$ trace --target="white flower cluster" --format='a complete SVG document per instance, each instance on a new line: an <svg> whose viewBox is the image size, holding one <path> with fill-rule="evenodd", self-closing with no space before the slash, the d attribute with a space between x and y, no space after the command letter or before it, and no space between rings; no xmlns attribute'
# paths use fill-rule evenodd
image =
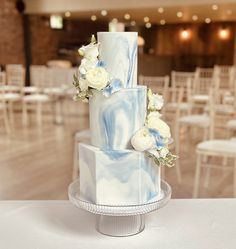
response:
<svg viewBox="0 0 236 249"><path fill-rule="evenodd" d="M113 93L120 90L122 87L122 82L118 79L111 79L105 67L105 63L99 60L99 44L95 42L97 41L93 35L91 41L90 45L83 46L79 49L79 53L83 58L80 65L78 69L78 76L74 75L74 81L73 83L77 90L77 95L76 93L75 99L80 99L83 101L88 101L88 98L93 94L92 90L96 90L101 91L107 97Z"/></svg>
<svg viewBox="0 0 236 249"><path fill-rule="evenodd" d="M164 102L163 96L157 94L153 94L150 88L148 91L148 99L149 101L148 106L148 110L151 111L161 110L162 106L163 108Z"/></svg>
<svg viewBox="0 0 236 249"><path fill-rule="evenodd" d="M100 90L106 87L109 81L109 77L107 72L105 68L99 65L99 61L98 59L99 53L98 48L99 44L95 42L95 38L92 38L93 41L88 45L86 46L82 46L79 50L79 54L84 57L83 58L79 67L79 84L81 91L88 90L89 87L98 90Z"/></svg>
<svg viewBox="0 0 236 249"><path fill-rule="evenodd" d="M144 126L135 133L131 140L131 143L134 149L141 152L145 151L149 153L147 154L153 158L154 158L155 163L159 165L163 164L167 164L168 166L172 165L176 157L171 154L168 149L168 144L171 138L171 134L169 126L161 119L160 120L161 115L159 111L163 106L164 102L163 97L157 94L153 94L149 88L148 93L148 108L147 106L148 112Z"/></svg>

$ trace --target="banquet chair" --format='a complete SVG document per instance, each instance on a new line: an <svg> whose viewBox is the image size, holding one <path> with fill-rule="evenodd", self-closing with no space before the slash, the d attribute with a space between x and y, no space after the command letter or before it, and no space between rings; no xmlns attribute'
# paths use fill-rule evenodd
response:
<svg viewBox="0 0 236 249"><path fill-rule="evenodd" d="M69 89L73 89L73 84L72 86L74 72L76 71L75 68L64 68L55 67L51 68L48 68L47 72L48 76L48 83L47 87L44 88L44 93L48 94L50 96L52 103L52 107L54 119L55 123L59 124L63 123L64 119L64 114L63 110L64 108L68 109L70 107L68 106L65 107L65 101L69 94ZM71 94L70 97L72 98Z"/></svg>
<svg viewBox="0 0 236 249"><path fill-rule="evenodd" d="M0 70L0 89L2 94L2 92L5 93L6 79L6 73L5 72L1 72Z"/></svg>
<svg viewBox="0 0 236 249"><path fill-rule="evenodd" d="M233 170L234 182L234 195L236 198L236 144L235 140L225 139L219 139L215 137L218 133L217 128L217 116L222 114L218 108L218 101L222 99L222 93L218 92L213 92L213 96L210 102L210 123L209 132L210 136L209 140L201 142L202 143L197 144L196 149L197 158L196 163L195 181L194 184L193 197L196 198L198 194L200 182L200 178L201 168L207 168L205 182L205 187L209 186L210 170L213 169L217 169L225 171L229 170ZM219 164L214 163L209 159L216 158L221 158L223 161ZM227 165L230 158L234 160L234 166L229 166Z"/></svg>
<svg viewBox="0 0 236 249"><path fill-rule="evenodd" d="M209 77L200 77L200 73L197 73L193 81L193 86L191 96L192 107L193 109L197 109L203 111L206 105L209 100L209 93L212 88L215 92L216 91L219 89L219 77L215 76ZM206 75L211 75L209 74L211 73L207 74L205 71Z"/></svg>
<svg viewBox="0 0 236 249"><path fill-rule="evenodd" d="M229 82L228 80L227 85L225 84L223 89L225 90L225 101L226 103L230 103L235 101L236 93L236 67L231 67L231 69L229 75Z"/></svg>
<svg viewBox="0 0 236 249"><path fill-rule="evenodd" d="M47 79L46 70L47 72L47 67L43 65L30 65L30 86L25 87L24 89L24 93L34 94L34 93L38 94L43 92L43 89L44 83Z"/></svg>
<svg viewBox="0 0 236 249"><path fill-rule="evenodd" d="M225 75L229 75L232 68L232 66L228 65L214 65L213 72L214 73Z"/></svg>
<svg viewBox="0 0 236 249"><path fill-rule="evenodd" d="M180 134L181 134L183 129L186 128L187 128L187 132L189 133L193 130L191 129L201 129L203 132L203 140L206 140L208 137L208 133L210 122L210 118L207 112L202 114L192 114L184 116L180 116L176 123L176 144L177 142L179 148L180 144ZM189 136L188 137L187 142L190 141ZM189 146L185 146L188 148L189 148ZM185 131L185 135L186 137L186 133Z"/></svg>
<svg viewBox="0 0 236 249"><path fill-rule="evenodd" d="M226 125L228 137L230 137L232 133L236 132L236 85L235 83L234 85L234 89L232 97L230 101L225 101L227 105L228 103L232 104L233 102L234 117L231 119L227 121ZM234 82L236 83L236 81Z"/></svg>
<svg viewBox="0 0 236 249"><path fill-rule="evenodd" d="M0 72L0 119L3 120L3 123L5 127L5 129L8 135L10 132L10 126L8 117L7 108L7 104L4 97L5 93L6 75L6 73L4 72Z"/></svg>
<svg viewBox="0 0 236 249"><path fill-rule="evenodd" d="M195 73L193 72L184 72L172 71L171 74L171 86L175 88L177 88L179 87L184 89L185 90L187 89L189 80L193 80L195 76Z"/></svg>
<svg viewBox="0 0 236 249"><path fill-rule="evenodd" d="M214 70L213 68L209 68L197 67L195 73L195 77L198 76L196 77L205 78L212 78L214 74Z"/></svg>
<svg viewBox="0 0 236 249"><path fill-rule="evenodd" d="M139 84L141 85L145 85L149 88L151 88L154 93L157 93L163 96L164 100L166 100L166 96L170 81L169 76L157 76L159 77L153 76L146 76L140 75L139 78Z"/></svg>
<svg viewBox="0 0 236 249"><path fill-rule="evenodd" d="M32 65L30 66L31 86L29 87L24 87L23 91L24 95L22 99L23 104L22 107L22 121L24 125L28 125L28 112L32 110L36 112L36 116L37 124L40 125L42 124L42 120L43 108L44 105L49 103L50 99L48 95L43 93L42 90L43 92L42 86L46 80L46 67L44 66L38 66Z"/></svg>
<svg viewBox="0 0 236 249"><path fill-rule="evenodd" d="M185 100L181 103L180 108L182 112L186 112L189 114L190 114L192 110L192 106L191 99L190 100L193 84L193 80L195 76L195 73L193 72L182 72L172 71L171 74L171 86L174 88L183 88L183 100Z"/></svg>
<svg viewBox="0 0 236 249"><path fill-rule="evenodd" d="M72 180L74 180L78 178L79 170L79 156L78 158L79 152L79 143L83 142L84 143L90 144L90 130L86 129L88 130L83 130L75 133L74 138L74 158L73 167L72 176Z"/></svg>
<svg viewBox="0 0 236 249"><path fill-rule="evenodd" d="M181 114L181 110L180 107L183 102L184 89L182 88L178 88L170 87L167 89L166 100L162 109L162 113L165 119L169 122L174 125Z"/></svg>
<svg viewBox="0 0 236 249"><path fill-rule="evenodd" d="M53 68L65 68L67 69L72 67L72 63L70 61L66 60L51 60L47 62L47 66Z"/></svg>
<svg viewBox="0 0 236 249"><path fill-rule="evenodd" d="M163 108L162 112L163 116L163 120L165 120L171 127L172 133L173 139L174 137L174 142L169 145L169 149L175 153L177 156L179 153L179 145L176 141L176 137L177 127L176 125L179 118L181 114L181 110L180 108L181 104L183 101L183 95L184 91L183 88L177 88L169 87L167 93L167 101ZM179 183L182 181L180 165L179 160L177 160L175 166L177 178ZM162 171L163 179L165 174L165 169L166 168L162 167Z"/></svg>
<svg viewBox="0 0 236 249"><path fill-rule="evenodd" d="M233 67L231 66L225 65L221 66L215 65L214 68L214 76L220 77L219 78L219 89L223 89L229 93L231 92L233 86L232 82L235 78L234 72L233 71Z"/></svg>
<svg viewBox="0 0 236 249"><path fill-rule="evenodd" d="M23 66L19 64L9 64L7 65L6 66L6 77L7 83L5 89L4 97L8 107L10 120L11 124L15 123L14 122L14 106L16 106L16 104L21 102L22 98L22 90L25 84L25 70Z"/></svg>

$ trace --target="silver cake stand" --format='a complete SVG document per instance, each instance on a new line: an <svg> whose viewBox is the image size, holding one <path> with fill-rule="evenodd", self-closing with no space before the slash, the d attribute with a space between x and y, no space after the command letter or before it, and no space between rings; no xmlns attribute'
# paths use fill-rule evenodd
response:
<svg viewBox="0 0 236 249"><path fill-rule="evenodd" d="M84 200L80 194L79 187L79 180L76 180L69 185L68 191L69 199L76 207L81 208L96 215L96 224L95 226L97 231L103 234L111 236L120 237L129 236L137 234L143 231L145 227L145 214L146 214L159 209L168 203L171 197L171 188L167 182L163 181L161 183L162 194L161 198L157 201L140 205L125 205L119 206L105 205L95 204Z"/></svg>

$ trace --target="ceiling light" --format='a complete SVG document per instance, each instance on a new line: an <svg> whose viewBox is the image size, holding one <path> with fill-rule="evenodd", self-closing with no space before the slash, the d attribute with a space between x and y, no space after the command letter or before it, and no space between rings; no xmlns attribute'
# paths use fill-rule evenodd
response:
<svg viewBox="0 0 236 249"><path fill-rule="evenodd" d="M183 40L188 40L190 37L190 31L185 29L181 31L180 34L180 38Z"/></svg>
<svg viewBox="0 0 236 249"><path fill-rule="evenodd" d="M167 22L163 19L161 19L160 22L161 25L165 25L166 23Z"/></svg>
<svg viewBox="0 0 236 249"><path fill-rule="evenodd" d="M130 14L126 13L124 16L124 19L129 20L131 18Z"/></svg>
<svg viewBox="0 0 236 249"><path fill-rule="evenodd" d="M193 21L197 21L198 20L198 16L197 15L193 15L192 18Z"/></svg>
<svg viewBox="0 0 236 249"><path fill-rule="evenodd" d="M71 12L67 11L65 13L65 17L70 17L71 16Z"/></svg>
<svg viewBox="0 0 236 249"><path fill-rule="evenodd" d="M102 16L106 16L108 14L107 10L102 10L101 13Z"/></svg>
<svg viewBox="0 0 236 249"><path fill-rule="evenodd" d="M113 18L112 21L114 23L118 23L118 19L117 18Z"/></svg>
<svg viewBox="0 0 236 249"><path fill-rule="evenodd" d="M159 7L158 10L159 13L163 13L164 12L164 8L163 7Z"/></svg>
<svg viewBox="0 0 236 249"><path fill-rule="evenodd" d="M218 10L219 7L217 6L219 5L213 4L212 6L212 10Z"/></svg>
<svg viewBox="0 0 236 249"><path fill-rule="evenodd" d="M144 38L140 36L138 36L138 46L144 46L145 42Z"/></svg>
<svg viewBox="0 0 236 249"><path fill-rule="evenodd" d="M148 21L145 25L146 28L151 28L152 24L149 22Z"/></svg>
<svg viewBox="0 0 236 249"><path fill-rule="evenodd" d="M97 19L96 15L92 15L91 18L92 21L96 21Z"/></svg>
<svg viewBox="0 0 236 249"><path fill-rule="evenodd" d="M179 11L176 13L177 17L181 18L183 15L184 14L180 11Z"/></svg>
<svg viewBox="0 0 236 249"><path fill-rule="evenodd" d="M229 29L223 28L219 30L218 34L220 39L225 40L229 38L230 34Z"/></svg>
<svg viewBox="0 0 236 249"><path fill-rule="evenodd" d="M131 26L135 26L136 25L136 21L132 21L130 22Z"/></svg>
<svg viewBox="0 0 236 249"><path fill-rule="evenodd" d="M205 21L205 23L209 24L211 21L211 19L210 18L206 18Z"/></svg>
<svg viewBox="0 0 236 249"><path fill-rule="evenodd" d="M149 22L150 18L149 20L149 17L145 16L147 17L144 17L143 21L144 19L144 22Z"/></svg>

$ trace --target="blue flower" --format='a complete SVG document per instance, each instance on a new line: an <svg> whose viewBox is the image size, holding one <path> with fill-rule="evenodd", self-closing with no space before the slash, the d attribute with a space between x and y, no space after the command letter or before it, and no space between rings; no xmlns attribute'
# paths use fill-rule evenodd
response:
<svg viewBox="0 0 236 249"><path fill-rule="evenodd" d="M103 69L106 65L104 61L98 61L97 65L95 66L98 67L103 67Z"/></svg>
<svg viewBox="0 0 236 249"><path fill-rule="evenodd" d="M156 148L159 150L163 148L164 146L165 148L165 143L163 138L157 130L152 128L147 129L149 130L150 134L154 137L156 144Z"/></svg>
<svg viewBox="0 0 236 249"><path fill-rule="evenodd" d="M121 81L118 79L113 79L107 87L103 89L103 95L107 97L108 97L112 94L120 90L121 88L122 90L122 86L123 86Z"/></svg>

